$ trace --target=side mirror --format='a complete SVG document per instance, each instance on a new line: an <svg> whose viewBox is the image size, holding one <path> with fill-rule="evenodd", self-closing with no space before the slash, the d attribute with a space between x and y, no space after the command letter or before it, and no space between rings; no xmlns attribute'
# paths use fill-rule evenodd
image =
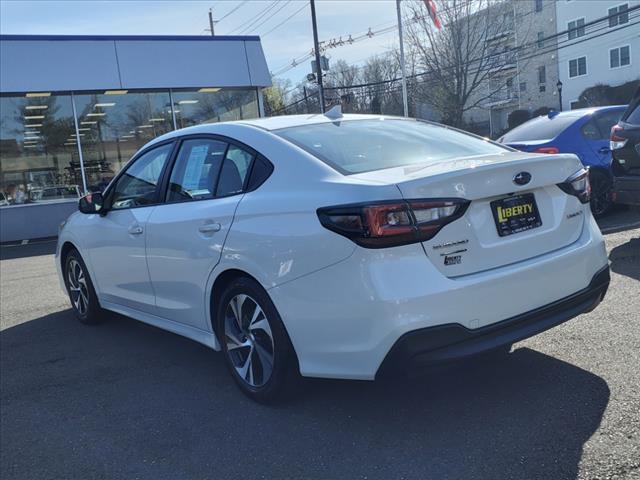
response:
<svg viewBox="0 0 640 480"><path fill-rule="evenodd" d="M80 198L79 203L79 210L81 213L88 214L102 213L103 204L104 200L101 192L94 192L86 195Z"/></svg>

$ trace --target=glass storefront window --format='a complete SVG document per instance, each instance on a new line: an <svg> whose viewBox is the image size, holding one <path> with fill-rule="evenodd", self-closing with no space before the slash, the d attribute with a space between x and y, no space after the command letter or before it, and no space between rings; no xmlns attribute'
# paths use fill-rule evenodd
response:
<svg viewBox="0 0 640 480"><path fill-rule="evenodd" d="M156 137L174 129L173 113L178 129L199 124L259 117L257 91L253 88L206 88L192 90L138 91L117 90L95 93L81 93L58 95L46 92L6 96L0 97L0 207L17 204L55 202L78 198L83 189L81 165L77 144L77 133L80 137L87 188L93 191L103 190L129 159L146 143ZM78 131L74 128L73 101L76 108Z"/></svg>
<svg viewBox="0 0 640 480"><path fill-rule="evenodd" d="M169 92L129 92L121 90L116 94L75 94L75 100L78 118L78 124L88 189L93 191L102 190L138 149L152 139L173 129L173 124ZM68 139L75 139L75 134Z"/></svg>
<svg viewBox="0 0 640 480"><path fill-rule="evenodd" d="M254 118L259 116L258 112L257 93L255 89L234 89L212 88L202 88L194 91L172 91L177 127L182 128L203 123L209 123Z"/></svg>
<svg viewBox="0 0 640 480"><path fill-rule="evenodd" d="M34 203L49 203L71 198L78 198L82 183L80 171L72 166L79 161L77 146L68 140L75 132L71 100L70 95L56 95L45 93L0 97L0 206Z"/></svg>

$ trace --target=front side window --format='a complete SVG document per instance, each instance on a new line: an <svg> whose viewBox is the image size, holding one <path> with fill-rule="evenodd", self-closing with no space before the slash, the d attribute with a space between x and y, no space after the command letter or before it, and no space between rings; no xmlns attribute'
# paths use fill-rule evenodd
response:
<svg viewBox="0 0 640 480"><path fill-rule="evenodd" d="M569 77L571 78L584 75L587 75L586 57L583 56L579 58L570 60L569 63Z"/></svg>
<svg viewBox="0 0 640 480"><path fill-rule="evenodd" d="M613 27L624 24L628 23L629 19L628 8L628 4L621 4L621 5L614 7L608 9L609 23L609 27Z"/></svg>
<svg viewBox="0 0 640 480"><path fill-rule="evenodd" d="M427 165L443 161L448 159L505 153L507 149L465 133L424 122L393 119L372 119L313 124L280 129L273 132L295 144L345 175L410 165Z"/></svg>
<svg viewBox="0 0 640 480"><path fill-rule="evenodd" d="M111 209L115 210L134 207L152 205L157 202L156 193L157 187L165 164L174 145L170 143L153 149L145 153L134 161L118 179L110 194L111 198Z"/></svg>
<svg viewBox="0 0 640 480"><path fill-rule="evenodd" d="M585 18L581 18L573 21L568 22L568 36L569 40L571 40L585 35Z"/></svg>
<svg viewBox="0 0 640 480"><path fill-rule="evenodd" d="M630 48L628 45L622 47L614 48L610 50L610 68L616 68L624 66L630 65Z"/></svg>
<svg viewBox="0 0 640 480"><path fill-rule="evenodd" d="M167 202L175 202L208 199L213 198L215 194L215 188L223 159L227 148L227 143L211 139L190 139L183 142L174 165L169 182L169 187L167 193Z"/></svg>

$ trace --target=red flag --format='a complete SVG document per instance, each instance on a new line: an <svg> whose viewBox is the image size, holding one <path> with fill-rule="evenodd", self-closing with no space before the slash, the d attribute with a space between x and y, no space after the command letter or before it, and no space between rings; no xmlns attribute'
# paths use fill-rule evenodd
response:
<svg viewBox="0 0 640 480"><path fill-rule="evenodd" d="M439 30L441 29L441 23L438 17L437 16L437 11L436 6L434 0L424 0L427 10L436 28Z"/></svg>

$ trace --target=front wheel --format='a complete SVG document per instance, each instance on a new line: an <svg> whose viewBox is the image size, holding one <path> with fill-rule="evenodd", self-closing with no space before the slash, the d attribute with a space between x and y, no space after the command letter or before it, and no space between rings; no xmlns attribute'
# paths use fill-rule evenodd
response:
<svg viewBox="0 0 640 480"><path fill-rule="evenodd" d="M591 194L590 207L594 217L600 217L606 214L611 209L612 203L611 195L612 185L610 177L606 174L597 170L592 170L589 177L591 188Z"/></svg>
<svg viewBox="0 0 640 480"><path fill-rule="evenodd" d="M95 324L100 322L103 318L104 313L99 304L98 299L84 262L78 251L74 249L67 254L64 265L64 277L67 290L70 300L72 308L79 321L85 324Z"/></svg>
<svg viewBox="0 0 640 480"><path fill-rule="evenodd" d="M269 402L279 397L290 378L289 374L294 363L294 352L280 316L265 290L256 282L248 278L239 278L232 281L223 292L217 310L217 330L226 363L236 383L247 396L259 402Z"/></svg>

